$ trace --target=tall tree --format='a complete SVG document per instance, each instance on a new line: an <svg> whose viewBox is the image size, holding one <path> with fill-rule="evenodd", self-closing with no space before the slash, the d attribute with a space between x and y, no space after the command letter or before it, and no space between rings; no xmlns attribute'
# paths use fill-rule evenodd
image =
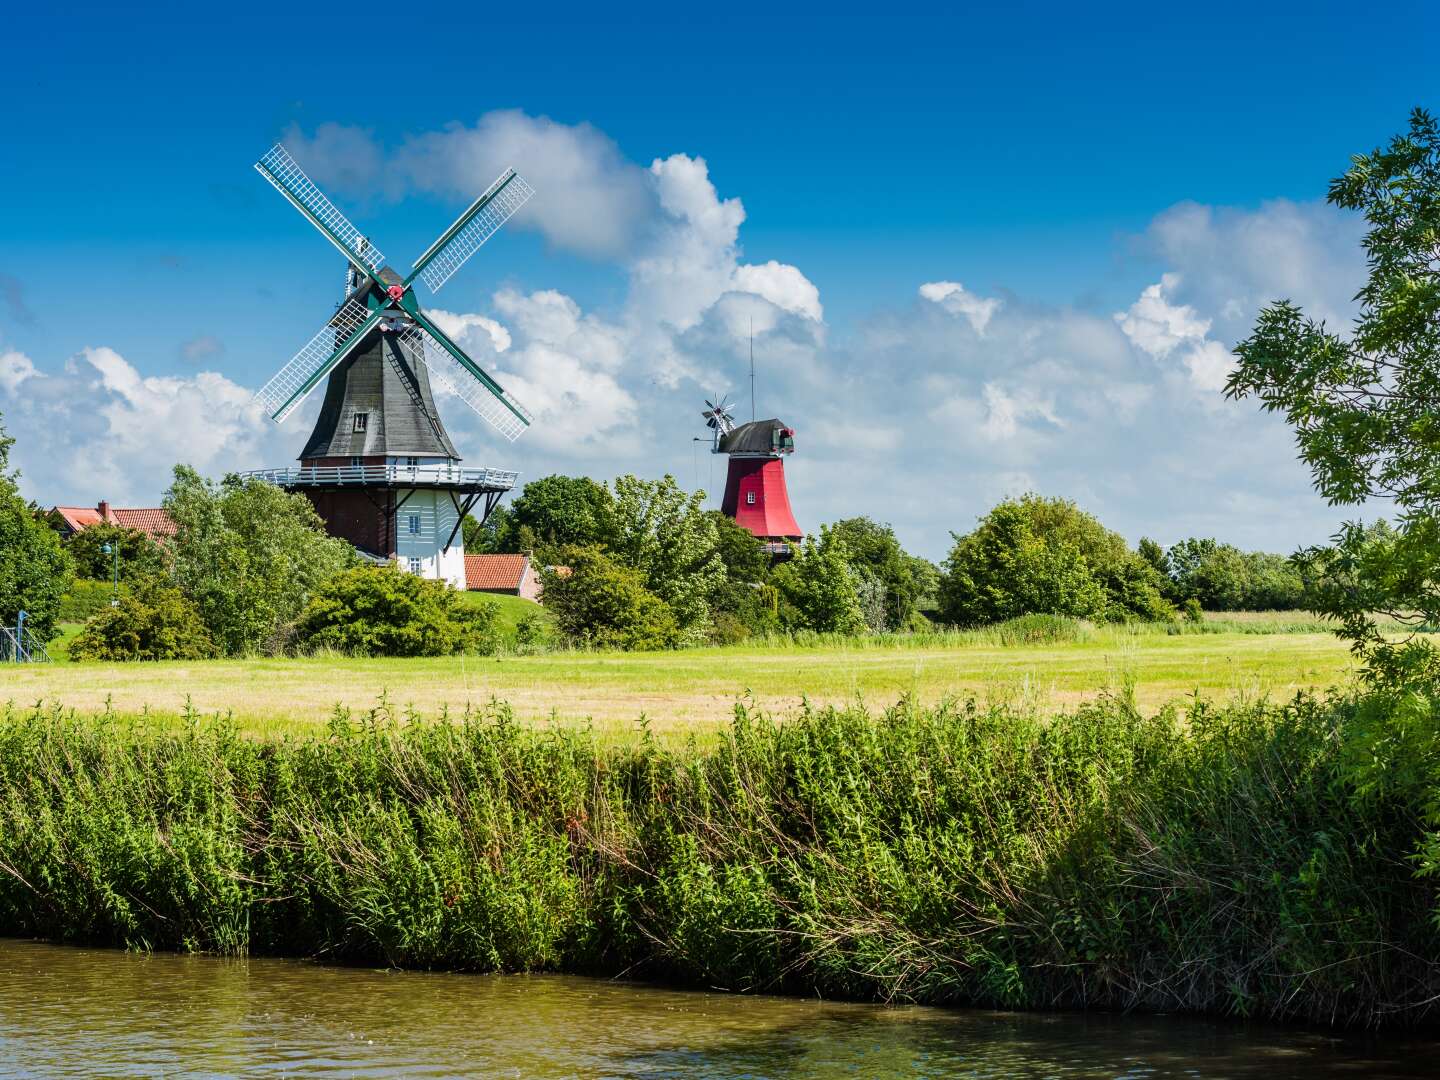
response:
<svg viewBox="0 0 1440 1080"><path fill-rule="evenodd" d="M1364 241L1369 276L1357 295L1360 312L1348 336L1334 331L1286 299L1263 308L1250 337L1236 347L1238 363L1226 386L1230 398L1256 397L1265 410L1282 414L1293 430L1301 459L1309 466L1316 489L1334 505L1357 505L1385 499L1397 510L1395 533L1377 543L1360 522L1349 523L1335 536L1333 546L1302 553L1315 577L1347 582L1346 588L1322 588L1316 601L1323 612L1340 619L1341 630L1368 659L1374 675L1399 675L1413 662L1428 666L1436 659L1433 647L1419 638L1396 644L1385 637L1371 614L1378 611L1416 625L1440 620L1440 324L1440 130L1430 113L1416 108L1406 130L1387 145L1353 158L1351 168L1331 182L1327 200L1336 207L1361 212L1369 225Z"/></svg>
<svg viewBox="0 0 1440 1080"><path fill-rule="evenodd" d="M640 572L648 589L668 604L680 628L683 641L693 641L703 637L712 599L726 578L726 568L718 551L717 528L713 516L703 509L704 492L685 493L669 474L657 482L626 475L614 481L614 536L609 549L616 561Z"/></svg>
<svg viewBox="0 0 1440 1080"><path fill-rule="evenodd" d="M177 466L163 503L178 528L172 542L174 583L197 607L214 642L227 656L279 648L320 585L357 562L352 545L325 534L322 521L307 498L258 480L228 476L219 484L206 480L188 466Z"/></svg>
<svg viewBox="0 0 1440 1080"><path fill-rule="evenodd" d="M567 546L609 546L614 536L614 499L606 487L587 477L552 475L528 483L496 522L494 550L511 552L539 548L542 561L551 562L556 549Z"/></svg>
<svg viewBox="0 0 1440 1080"><path fill-rule="evenodd" d="M910 557L904 551L890 526L863 516L838 521L829 527L830 538L843 544L851 567L875 580L883 591L879 601L883 608L883 629L901 629L909 624L921 591L921 583L916 580Z"/></svg>
<svg viewBox="0 0 1440 1080"><path fill-rule="evenodd" d="M59 633L58 618L61 600L74 577L72 560L62 548L58 535L19 494L16 475L9 472L9 451L14 442L0 422L0 623L14 628L21 610L26 611L26 626L41 642L49 642Z"/></svg>

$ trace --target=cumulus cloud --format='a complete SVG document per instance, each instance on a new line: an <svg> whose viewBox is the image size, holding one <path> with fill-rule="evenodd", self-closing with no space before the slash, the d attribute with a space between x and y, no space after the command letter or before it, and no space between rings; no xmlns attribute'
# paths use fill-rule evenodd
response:
<svg viewBox="0 0 1440 1080"><path fill-rule="evenodd" d="M1190 380L1198 390L1211 394L1222 390L1235 363L1235 357L1224 345L1207 338L1213 321L1199 316L1191 306L1173 303L1170 296L1181 280L1177 274L1164 274L1160 282L1147 286L1128 310L1113 316L1123 333L1142 351L1162 362L1176 356L1188 373Z"/></svg>
<svg viewBox="0 0 1440 1080"><path fill-rule="evenodd" d="M983 334L990 320L1003 302L997 298L982 298L966 291L961 283L945 281L924 283L919 288L919 295L924 299L941 307L951 313L965 317L978 334Z"/></svg>
<svg viewBox="0 0 1440 1080"><path fill-rule="evenodd" d="M169 481L174 464L182 461L211 474L263 465L277 452L277 430L265 420L248 389L213 371L189 376L146 376L112 348L87 348L69 359L58 373L43 373L24 355L9 352L0 358L1 383L6 421L17 441L11 459L20 468L25 494L43 503L90 503L104 497L116 502L154 504Z"/></svg>
<svg viewBox="0 0 1440 1080"><path fill-rule="evenodd" d="M26 354L12 350L0 354L0 388L7 394L14 394L26 380L37 377L39 374L32 360Z"/></svg>

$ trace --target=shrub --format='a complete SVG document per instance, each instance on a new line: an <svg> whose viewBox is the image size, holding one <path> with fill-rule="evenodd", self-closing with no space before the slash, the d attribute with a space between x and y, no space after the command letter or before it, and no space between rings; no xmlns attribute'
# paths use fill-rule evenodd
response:
<svg viewBox="0 0 1440 1080"><path fill-rule="evenodd" d="M69 646L69 657L73 660L113 661L134 661L208 658L217 655L217 650L194 604L172 587L153 585L136 594L123 594L115 607L106 606L93 616Z"/></svg>
<svg viewBox="0 0 1440 1080"><path fill-rule="evenodd" d="M138 575L152 575L164 569L165 557L161 548L145 532L102 521L81 530L68 540L66 547L75 563L77 575L98 580L111 580L117 565L115 553L118 548L118 568L123 581ZM113 549L109 554L103 550L107 545Z"/></svg>
<svg viewBox="0 0 1440 1080"><path fill-rule="evenodd" d="M673 647L678 643L680 632L674 615L664 601L647 589L640 571L621 565L598 548L570 548L561 553L567 571L548 568L542 572L545 606L562 634L581 644L598 647L641 650Z"/></svg>
<svg viewBox="0 0 1440 1080"><path fill-rule="evenodd" d="M370 656L438 656L466 652L494 652L496 645L494 604L466 605L445 582L424 579L388 564L359 566L338 575L321 585L296 625L296 640L307 648L330 648L348 654Z"/></svg>
<svg viewBox="0 0 1440 1080"><path fill-rule="evenodd" d="M773 573L773 582L784 604L782 616L788 628L826 633L860 633L868 629L858 590L859 577L851 568L844 543L822 527L820 539L807 537L792 559L778 566Z"/></svg>
<svg viewBox="0 0 1440 1080"><path fill-rule="evenodd" d="M115 590L111 581L77 578L71 584L69 589L61 599L58 617L59 622L84 622L111 606L111 600L115 598ZM118 595L125 596L131 592L130 586L122 581Z"/></svg>
<svg viewBox="0 0 1440 1080"><path fill-rule="evenodd" d="M1067 500L1028 495L996 505L970 534L955 537L940 588L940 616L944 622L970 627L1035 613L1065 615L1099 621L1173 618L1174 609L1161 594L1163 580L1154 563L1128 549L1124 539Z"/></svg>

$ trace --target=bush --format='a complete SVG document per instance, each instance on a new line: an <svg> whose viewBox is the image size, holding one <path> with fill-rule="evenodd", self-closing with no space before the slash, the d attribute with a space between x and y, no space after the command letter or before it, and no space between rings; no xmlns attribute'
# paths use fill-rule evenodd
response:
<svg viewBox="0 0 1440 1080"><path fill-rule="evenodd" d="M668 648L677 645L681 630L667 604L646 588L640 571L621 565L598 548L570 548L561 553L566 571L549 568L542 572L544 604L561 633L578 643L594 647L642 650Z"/></svg>
<svg viewBox="0 0 1440 1080"><path fill-rule="evenodd" d="M194 604L174 588L154 585L137 594L123 594L117 607L105 606L87 622L84 628L70 644L68 654L71 660L116 661L140 661L208 658L217 655L217 650Z"/></svg>
<svg viewBox="0 0 1440 1080"><path fill-rule="evenodd" d="M494 653L496 645L494 604L468 605L445 582L424 579L388 564L358 566L321 584L296 626L296 642L309 649L328 648L352 655L373 656L437 656L475 652Z"/></svg>
<svg viewBox="0 0 1440 1080"><path fill-rule="evenodd" d="M940 588L940 618L953 625L976 626L1036 613L1063 615L1098 621L1174 618L1174 609L1161 594L1163 579L1152 561L1128 549L1124 539L1067 500L1028 495L996 505L970 534L955 537Z"/></svg>
<svg viewBox="0 0 1440 1080"><path fill-rule="evenodd" d="M8 472L9 450L13 442L0 424L0 625L15 627L21 610L26 613L26 627L40 642L49 642L59 634L58 619L62 596L67 592L74 575L73 563L54 530L20 495L13 475Z"/></svg>
<svg viewBox="0 0 1440 1080"><path fill-rule="evenodd" d="M110 580L100 580L77 578L71 584L69 590L61 599L57 621L70 623L84 622L111 606L111 601L115 596L114 586ZM132 592L128 584L121 582L119 593L122 598Z"/></svg>

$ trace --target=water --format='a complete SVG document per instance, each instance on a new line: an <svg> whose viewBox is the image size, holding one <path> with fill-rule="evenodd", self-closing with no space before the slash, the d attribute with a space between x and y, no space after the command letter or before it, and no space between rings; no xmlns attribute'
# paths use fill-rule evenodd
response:
<svg viewBox="0 0 1440 1080"><path fill-rule="evenodd" d="M299 962L131 954L0 940L0 1076L290 1076L683 1077L687 1080L744 1077L1230 1077L1305 1078L1432 1076L1440 1071L1440 1040L1396 1037L1378 1039L1165 1017L1043 1015L866 1006L666 990L572 977L440 975L329 967Z"/></svg>

